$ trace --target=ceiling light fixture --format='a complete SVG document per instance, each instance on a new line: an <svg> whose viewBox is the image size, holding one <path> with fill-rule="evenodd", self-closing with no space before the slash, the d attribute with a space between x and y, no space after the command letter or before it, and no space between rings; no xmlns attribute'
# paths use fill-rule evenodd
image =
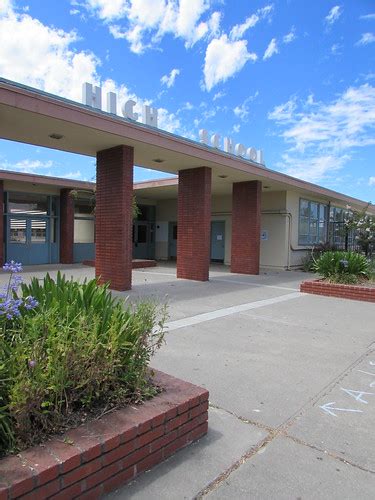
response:
<svg viewBox="0 0 375 500"><path fill-rule="evenodd" d="M151 160L156 163L163 163L165 160L158 158Z"/></svg>
<svg viewBox="0 0 375 500"><path fill-rule="evenodd" d="M53 133L49 135L50 138L55 140L59 140L63 138L64 136L61 134L55 133Z"/></svg>
<svg viewBox="0 0 375 500"><path fill-rule="evenodd" d="M228 178L228 175L218 175L219 178L224 179Z"/></svg>

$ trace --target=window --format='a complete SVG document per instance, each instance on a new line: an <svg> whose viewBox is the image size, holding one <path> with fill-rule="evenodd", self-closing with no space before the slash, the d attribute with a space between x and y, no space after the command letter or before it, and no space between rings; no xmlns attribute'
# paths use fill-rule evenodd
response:
<svg viewBox="0 0 375 500"><path fill-rule="evenodd" d="M75 214L74 219L74 243L94 243L95 239L94 199L93 197L84 197L75 199L74 204L74 210Z"/></svg>
<svg viewBox="0 0 375 500"><path fill-rule="evenodd" d="M16 214L39 215L48 215L48 197L44 195L28 193L9 193L8 204L7 209L8 213Z"/></svg>
<svg viewBox="0 0 375 500"><path fill-rule="evenodd" d="M299 216L299 236L298 241L299 245L308 245L315 244L326 241L328 217L328 208L326 205L316 202L310 200L300 199Z"/></svg>

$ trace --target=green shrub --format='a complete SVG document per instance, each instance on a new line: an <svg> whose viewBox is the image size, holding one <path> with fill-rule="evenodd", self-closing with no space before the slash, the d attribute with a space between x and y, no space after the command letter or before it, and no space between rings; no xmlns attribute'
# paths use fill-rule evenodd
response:
<svg viewBox="0 0 375 500"><path fill-rule="evenodd" d="M21 449L41 441L46 435L59 431L72 424L77 424L77 414L83 420L90 412L105 411L130 402L138 402L155 394L157 390L150 383L147 367L151 357L163 342L163 327L166 316L166 308L150 302L141 302L136 305L122 302L113 298L107 286L99 286L95 279L81 284L67 279L59 273L55 282L48 274L41 284L35 277L29 285L23 284L21 288L24 297L32 296L40 304L33 310L27 311L6 323L0 337L0 452L13 449Z"/></svg>
<svg viewBox="0 0 375 500"><path fill-rule="evenodd" d="M314 272L314 264L316 260L320 258L320 256L329 251L335 250L335 248L332 244L327 242L328 243L320 243L312 247L311 251L302 258L301 263L302 270L305 272Z"/></svg>
<svg viewBox="0 0 375 500"><path fill-rule="evenodd" d="M314 261L313 268L314 271L324 278L332 280L336 282L349 283L357 282L362 279L368 277L369 273L369 264L365 256L354 252L336 251L328 251L321 255L318 259Z"/></svg>

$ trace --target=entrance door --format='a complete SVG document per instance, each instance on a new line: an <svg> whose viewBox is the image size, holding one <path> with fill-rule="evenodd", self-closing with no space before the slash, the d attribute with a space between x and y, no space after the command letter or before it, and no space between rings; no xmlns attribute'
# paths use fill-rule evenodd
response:
<svg viewBox="0 0 375 500"><path fill-rule="evenodd" d="M38 264L50 264L49 223L49 218L37 217L33 218L28 216L22 217L9 216L8 231L7 260L14 260L25 265Z"/></svg>
<svg viewBox="0 0 375 500"><path fill-rule="evenodd" d="M133 227L133 257L136 259L153 259L155 251L154 248L154 224L149 222L135 221Z"/></svg>
<svg viewBox="0 0 375 500"><path fill-rule="evenodd" d="M168 248L169 255L169 259L176 260L177 258L177 223L175 222L171 222L169 226L169 250Z"/></svg>
<svg viewBox="0 0 375 500"><path fill-rule="evenodd" d="M211 221L211 260L218 262L224 262L225 252L225 221Z"/></svg>

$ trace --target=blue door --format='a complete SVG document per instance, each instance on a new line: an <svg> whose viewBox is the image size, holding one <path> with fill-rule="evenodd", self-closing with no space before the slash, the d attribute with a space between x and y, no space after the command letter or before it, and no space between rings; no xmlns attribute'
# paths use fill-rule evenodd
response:
<svg viewBox="0 0 375 500"><path fill-rule="evenodd" d="M133 224L133 258L138 259L154 259L155 257L154 224L146 221L135 221Z"/></svg>
<svg viewBox="0 0 375 500"><path fill-rule="evenodd" d="M211 221L211 261L224 262L225 252L225 221Z"/></svg>
<svg viewBox="0 0 375 500"><path fill-rule="evenodd" d="M177 223L172 221L169 225L169 230L168 255L169 253L168 258L174 260L178 259L177 258Z"/></svg>
<svg viewBox="0 0 375 500"><path fill-rule="evenodd" d="M25 265L38 264L45 264L50 263L50 237L49 218L45 217L15 216L9 216L7 227L8 228L7 241L7 260L14 260Z"/></svg>

